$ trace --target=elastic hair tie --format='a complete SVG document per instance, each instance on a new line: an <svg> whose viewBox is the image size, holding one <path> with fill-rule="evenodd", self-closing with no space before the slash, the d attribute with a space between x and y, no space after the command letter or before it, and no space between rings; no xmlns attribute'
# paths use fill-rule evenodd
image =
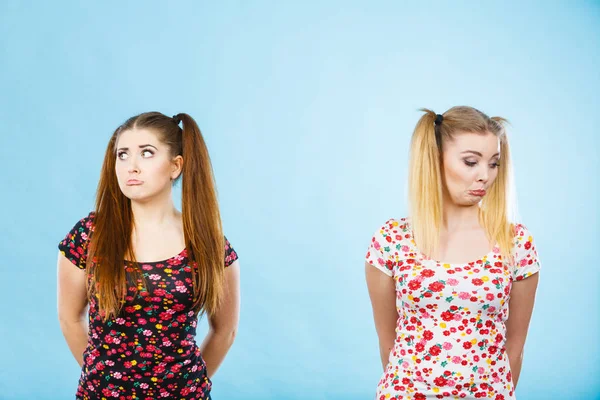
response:
<svg viewBox="0 0 600 400"><path fill-rule="evenodd" d="M439 114L436 114L436 116L434 124L437 125L441 125L443 121L444 118L443 115Z"/></svg>

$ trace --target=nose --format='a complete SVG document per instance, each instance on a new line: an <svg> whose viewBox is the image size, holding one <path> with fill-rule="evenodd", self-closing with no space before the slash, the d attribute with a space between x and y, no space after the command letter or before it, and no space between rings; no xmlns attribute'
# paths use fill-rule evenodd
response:
<svg viewBox="0 0 600 400"><path fill-rule="evenodd" d="M483 184L487 183L487 182L489 178L489 172L487 167L485 167L480 169L478 178L478 182L485 183Z"/></svg>
<svg viewBox="0 0 600 400"><path fill-rule="evenodd" d="M129 159L128 168L128 172L131 173L140 173L136 157L130 157Z"/></svg>

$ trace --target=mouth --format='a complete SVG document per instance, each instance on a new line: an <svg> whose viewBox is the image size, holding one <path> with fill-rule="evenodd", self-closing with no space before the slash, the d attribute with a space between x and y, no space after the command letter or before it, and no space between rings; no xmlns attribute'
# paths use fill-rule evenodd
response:
<svg viewBox="0 0 600 400"><path fill-rule="evenodd" d="M142 183L144 182L136 179L130 179L126 181L127 186L136 186L144 184Z"/></svg>
<svg viewBox="0 0 600 400"><path fill-rule="evenodd" d="M485 196L486 192L487 191L483 189L479 189L477 190L473 190L469 191L469 195L470 194L477 197L481 197Z"/></svg>

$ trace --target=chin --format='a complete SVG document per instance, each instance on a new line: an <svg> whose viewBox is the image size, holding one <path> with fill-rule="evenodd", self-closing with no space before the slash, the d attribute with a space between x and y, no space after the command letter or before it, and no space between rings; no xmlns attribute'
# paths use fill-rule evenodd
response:
<svg viewBox="0 0 600 400"><path fill-rule="evenodd" d="M150 196L146 193L142 193L129 190L121 190L122 194L131 201L142 202L149 200L152 196Z"/></svg>
<svg viewBox="0 0 600 400"><path fill-rule="evenodd" d="M467 199L462 199L456 202L457 205L464 207L469 207L479 205L482 199L465 198Z"/></svg>

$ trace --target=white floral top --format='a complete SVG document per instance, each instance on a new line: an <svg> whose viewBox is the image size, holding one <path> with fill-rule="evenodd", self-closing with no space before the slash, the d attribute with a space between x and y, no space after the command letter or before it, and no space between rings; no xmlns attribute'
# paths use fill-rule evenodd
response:
<svg viewBox="0 0 600 400"><path fill-rule="evenodd" d="M508 307L512 281L525 279L541 269L532 237L523 225L515 225L514 254L516 266L503 261L497 245L489 254L473 262L462 264L440 263L427 258L415 247L408 219L390 219L373 236L366 257L367 262L393 278L396 286L398 317L395 343L390 355L388 364L378 384L376 399L472 399L485 398L499 400L515 399L513 383L505 347L505 323L508 317Z"/></svg>

